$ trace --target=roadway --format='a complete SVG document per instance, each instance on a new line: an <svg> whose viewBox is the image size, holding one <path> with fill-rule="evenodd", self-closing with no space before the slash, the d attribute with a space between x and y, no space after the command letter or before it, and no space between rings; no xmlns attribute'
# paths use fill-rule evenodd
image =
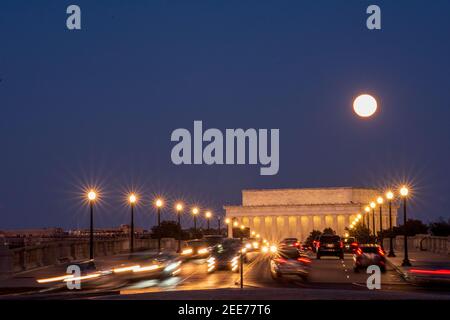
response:
<svg viewBox="0 0 450 320"><path fill-rule="evenodd" d="M79 290L69 290L60 285L41 290L11 295L3 295L2 298L27 299L81 299L85 298L96 299L139 299L147 297L151 298L160 293L169 293L173 296L180 292L183 299L195 297L186 294L186 292L203 292L207 290L214 290L239 288L239 273L233 273L229 271L217 271L208 275L206 271L207 267L204 259L186 261L182 266L182 270L177 276L162 280L153 279L134 281L111 279L96 286ZM308 282L296 277L283 278L278 280L272 279L269 269L269 259L267 255L253 252L244 268L244 280L245 288L255 293L267 289L277 289L280 294L282 289L290 289L288 298L308 298L339 299L345 296L338 296L341 291L346 297L363 298L363 292L375 292L366 288L367 274L363 271L354 274L352 266L352 255L346 254L343 261L334 257L324 257L319 261L312 256L311 270ZM407 282L392 268L388 267L381 277L381 290L377 290L376 299L382 299L396 293L400 298L423 299L450 299L450 289L425 288L414 286ZM246 298L258 297L254 295Z"/></svg>

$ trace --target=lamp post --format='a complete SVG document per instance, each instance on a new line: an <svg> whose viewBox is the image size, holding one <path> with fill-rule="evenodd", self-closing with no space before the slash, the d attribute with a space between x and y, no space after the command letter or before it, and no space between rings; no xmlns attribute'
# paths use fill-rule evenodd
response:
<svg viewBox="0 0 450 320"><path fill-rule="evenodd" d="M240 234L241 249L240 262L240 288L243 289L244 277L243 269L244 263L244 255L243 236L243 232L246 226L242 225L241 224L240 229L241 229Z"/></svg>
<svg viewBox="0 0 450 320"><path fill-rule="evenodd" d="M367 220L367 227L369 231L369 237L370 235L370 207L368 206L366 206L365 209Z"/></svg>
<svg viewBox="0 0 450 320"><path fill-rule="evenodd" d="M194 232L197 233L197 216L199 212L199 209L196 207L195 206L192 210L192 212L194 220Z"/></svg>
<svg viewBox="0 0 450 320"><path fill-rule="evenodd" d="M96 192L92 189L88 194L87 196L89 201L90 211L90 231L89 250L89 254L90 260L94 260L94 238L93 219L93 209L95 200L97 196Z"/></svg>
<svg viewBox="0 0 450 320"><path fill-rule="evenodd" d="M372 218L373 230L373 234L376 239L376 232L375 215L375 208L376 206L375 202L372 202L371 201L370 206L372 209Z"/></svg>
<svg viewBox="0 0 450 320"><path fill-rule="evenodd" d="M157 213L158 231L158 253L162 252L161 251L161 209L163 205L163 200L159 198L155 200L155 205L157 208Z"/></svg>
<svg viewBox="0 0 450 320"><path fill-rule="evenodd" d="M134 251L134 207L137 200L137 199L136 195L132 193L129 197L129 201L131 210L131 214L130 233L130 253L133 253Z"/></svg>
<svg viewBox="0 0 450 320"><path fill-rule="evenodd" d="M379 196L377 199L377 203L379 204L379 213L380 235L380 244L383 249L383 232L382 215L382 205L384 201L383 197Z"/></svg>
<svg viewBox="0 0 450 320"><path fill-rule="evenodd" d="M219 215L217 220L218 224L218 235L221 235L221 218Z"/></svg>
<svg viewBox="0 0 450 320"><path fill-rule="evenodd" d="M392 219L391 206L392 200L394 197L394 195L392 191L388 191L386 194L386 198L388 199L389 211L389 226L390 232L389 239L390 237L389 246L389 250L388 257L394 257L396 256L394 252L393 245L393 232Z"/></svg>
<svg viewBox="0 0 450 320"><path fill-rule="evenodd" d="M212 213L209 211L208 210L205 214L205 217L207 221L207 232L209 235L210 229L210 218L212 217Z"/></svg>
<svg viewBox="0 0 450 320"><path fill-rule="evenodd" d="M403 203L404 223L404 258L402 264L402 266L411 266L411 264L408 257L408 250L407 233L406 224L407 220L406 201L409 191L407 187L403 186L400 190L400 194L403 199Z"/></svg>
<svg viewBox="0 0 450 320"><path fill-rule="evenodd" d="M177 213L178 225L179 229L178 240L178 244L177 253L181 253L181 238L182 234L181 223L181 216L183 208L183 204L181 203L177 203L175 207Z"/></svg>

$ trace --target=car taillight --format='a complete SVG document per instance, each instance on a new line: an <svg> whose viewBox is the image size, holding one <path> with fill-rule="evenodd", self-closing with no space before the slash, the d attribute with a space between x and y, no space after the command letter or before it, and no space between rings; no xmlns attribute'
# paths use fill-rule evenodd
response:
<svg viewBox="0 0 450 320"><path fill-rule="evenodd" d="M320 241L317 241L316 245L318 249L320 246Z"/></svg>
<svg viewBox="0 0 450 320"><path fill-rule="evenodd" d="M382 256L386 255L385 254L382 248L378 248L378 253Z"/></svg>
<svg viewBox="0 0 450 320"><path fill-rule="evenodd" d="M282 258L278 258L273 260L277 261L276 262L281 264L286 263L286 259Z"/></svg>
<svg viewBox="0 0 450 320"><path fill-rule="evenodd" d="M342 247L344 246L342 241L340 241L340 248L344 248Z"/></svg>
<svg viewBox="0 0 450 320"><path fill-rule="evenodd" d="M357 247L358 245L358 243L357 242L353 242L352 244L351 242L351 246L353 246Z"/></svg>
<svg viewBox="0 0 450 320"><path fill-rule="evenodd" d="M311 260L307 258L303 257L296 259L300 262L305 263L311 263Z"/></svg>
<svg viewBox="0 0 450 320"><path fill-rule="evenodd" d="M358 255L362 255L362 251L359 247L356 251L357 256Z"/></svg>
<svg viewBox="0 0 450 320"><path fill-rule="evenodd" d="M299 247L299 243L297 242L295 242L294 245L295 247Z"/></svg>

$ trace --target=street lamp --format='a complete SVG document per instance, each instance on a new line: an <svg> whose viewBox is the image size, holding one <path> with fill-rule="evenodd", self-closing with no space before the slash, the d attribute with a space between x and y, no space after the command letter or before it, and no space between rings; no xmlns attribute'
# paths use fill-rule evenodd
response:
<svg viewBox="0 0 450 320"><path fill-rule="evenodd" d="M210 228L210 218L212 217L212 213L210 211L206 211L205 216L205 217L207 221L207 231L209 234Z"/></svg>
<svg viewBox="0 0 450 320"><path fill-rule="evenodd" d="M382 215L382 205L384 201L383 197L379 196L377 199L377 203L379 204L379 213L380 221L379 219L380 229L380 244L382 248L383 246L383 232Z"/></svg>
<svg viewBox="0 0 450 320"><path fill-rule="evenodd" d="M130 234L130 253L133 253L134 251L134 207L137 200L137 198L135 194L134 193L130 194L128 201L129 200L131 211L131 215Z"/></svg>
<svg viewBox="0 0 450 320"><path fill-rule="evenodd" d="M163 205L163 200L159 198L155 200L155 205L157 208L157 213L158 231L158 252L161 252L161 209Z"/></svg>
<svg viewBox="0 0 450 320"><path fill-rule="evenodd" d="M403 199L404 219L404 259L402 263L402 266L411 266L411 264L408 257L408 252L407 233L406 223L407 221L406 204L406 200L409 192L408 188L406 186L402 186L400 190L400 194Z"/></svg>
<svg viewBox="0 0 450 320"><path fill-rule="evenodd" d="M395 255L393 247L393 232L392 219L391 206L392 200L394 197L394 196L393 192L389 190L386 194L386 198L388 199L389 211L389 219L390 237L389 235L390 241L390 246L389 250L388 257L395 257Z"/></svg>
<svg viewBox="0 0 450 320"><path fill-rule="evenodd" d="M376 206L375 202L372 201L370 204L370 206L372 209L372 218L373 230L373 234L375 237L376 239L376 232L375 215L375 208Z"/></svg>
<svg viewBox="0 0 450 320"><path fill-rule="evenodd" d="M367 206L366 205L365 210L367 218L367 227L369 230L369 236L370 234L370 208L371 207Z"/></svg>
<svg viewBox="0 0 450 320"><path fill-rule="evenodd" d="M197 216L199 212L199 209L196 207L195 206L192 210L192 212L194 220L194 230L196 234L197 231Z"/></svg>
<svg viewBox="0 0 450 320"><path fill-rule="evenodd" d="M93 211L94 203L97 197L97 193L93 190L90 190L87 195L89 203L90 209L90 233L89 248L89 252L90 260L94 260L94 247L93 249L94 243L94 239L93 220Z"/></svg>
<svg viewBox="0 0 450 320"><path fill-rule="evenodd" d="M181 216L183 208L183 204L181 203L177 203L175 207L177 214L178 223L179 231L178 240L178 244L177 253L181 253L181 238L182 234L181 223Z"/></svg>

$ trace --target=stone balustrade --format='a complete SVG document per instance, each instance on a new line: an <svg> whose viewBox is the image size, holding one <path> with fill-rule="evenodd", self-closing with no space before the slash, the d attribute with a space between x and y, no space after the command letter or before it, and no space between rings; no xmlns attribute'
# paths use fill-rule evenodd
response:
<svg viewBox="0 0 450 320"><path fill-rule="evenodd" d="M408 237L408 250L413 251L426 251L446 255L450 255L450 237L442 237L432 236L424 234L419 234L412 237ZM399 250L403 250L404 244L404 236L396 236L393 242L395 251ZM389 239L385 237L384 242L384 248L387 249L389 248Z"/></svg>
<svg viewBox="0 0 450 320"><path fill-rule="evenodd" d="M62 240L60 241L48 242L38 245L12 249L0 244L0 277L4 278L15 273L46 266L54 265L67 262L81 260L89 258L89 240ZM96 240L94 243L94 253L96 257L113 255L129 251L129 239L122 238L120 239L110 239ZM158 239L135 239L135 251L157 249L158 243ZM177 249L177 240L170 238L162 238L161 245L164 250L173 251Z"/></svg>

